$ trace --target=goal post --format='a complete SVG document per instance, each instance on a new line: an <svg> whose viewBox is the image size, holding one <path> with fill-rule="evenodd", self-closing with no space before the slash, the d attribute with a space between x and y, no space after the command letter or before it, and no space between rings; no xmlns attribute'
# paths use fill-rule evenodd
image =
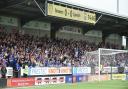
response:
<svg viewBox="0 0 128 89"><path fill-rule="evenodd" d="M112 74L114 73L118 73L118 67L123 66L121 67L126 67L127 65L125 64L128 56L128 51L126 50L109 49L104 48L99 48L99 49L94 51L88 52L86 52L86 57L87 61L91 62L89 63L94 62L93 64L95 65L95 73L91 73L94 75L98 75L98 79L100 82L101 78L101 75L104 74L110 74L112 80ZM91 64L90 67L92 67Z"/></svg>

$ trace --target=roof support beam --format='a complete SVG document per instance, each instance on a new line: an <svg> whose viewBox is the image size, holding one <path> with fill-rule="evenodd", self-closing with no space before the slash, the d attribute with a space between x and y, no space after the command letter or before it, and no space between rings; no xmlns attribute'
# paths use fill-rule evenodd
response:
<svg viewBox="0 0 128 89"><path fill-rule="evenodd" d="M25 3L26 0L4 0L4 3L6 3L2 6L0 8L1 9L12 7L20 4Z"/></svg>
<svg viewBox="0 0 128 89"><path fill-rule="evenodd" d="M39 2L37 0L33 0L35 2L36 5L40 10L43 13L44 16L46 16L47 14L45 9L46 9L45 6L44 6L44 8L40 5L41 2ZM46 1L46 0L45 0ZM44 5L45 5L45 4Z"/></svg>
<svg viewBox="0 0 128 89"><path fill-rule="evenodd" d="M98 18L95 24L93 25L96 25L102 17L104 15L101 14Z"/></svg>

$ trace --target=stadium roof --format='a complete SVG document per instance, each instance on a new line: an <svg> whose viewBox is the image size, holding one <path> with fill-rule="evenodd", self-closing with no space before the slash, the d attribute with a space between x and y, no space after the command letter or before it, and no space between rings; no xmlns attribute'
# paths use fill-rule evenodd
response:
<svg viewBox="0 0 128 89"><path fill-rule="evenodd" d="M0 0L0 15L11 16L20 18L22 25L23 25L27 22L33 20L40 20L49 22L54 23L58 23L62 25L73 25L83 27L88 27L88 29L102 30L105 33L120 33L118 34L128 36L128 19L119 17L114 15L112 15L102 12L87 8L80 6L74 5L67 3L66 3L59 1L53 0L49 0L49 2L52 2L61 4L69 6L73 6L75 8L84 9L91 12L95 12L97 16L97 21L96 25L92 25L87 23L77 22L78 21L73 21L57 18L55 18L43 15L43 14L35 2L35 1L39 4L41 8L45 8L45 1L48 1L46 0ZM102 18L99 18L100 17Z"/></svg>

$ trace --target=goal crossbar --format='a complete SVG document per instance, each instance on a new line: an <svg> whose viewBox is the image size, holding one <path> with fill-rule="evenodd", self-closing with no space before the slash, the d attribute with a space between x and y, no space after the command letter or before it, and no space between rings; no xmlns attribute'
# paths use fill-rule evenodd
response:
<svg viewBox="0 0 128 89"><path fill-rule="evenodd" d="M87 54L93 54L94 55L99 54L99 51L97 51L100 50L100 55L113 55L123 53L127 53L128 51L126 50L122 50L110 49L100 48L97 50L95 51L87 52ZM104 51L108 51L108 53L103 53L102 50Z"/></svg>

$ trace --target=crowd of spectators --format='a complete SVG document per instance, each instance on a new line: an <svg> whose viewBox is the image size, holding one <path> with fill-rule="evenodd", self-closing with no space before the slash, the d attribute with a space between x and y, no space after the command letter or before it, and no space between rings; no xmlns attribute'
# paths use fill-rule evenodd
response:
<svg viewBox="0 0 128 89"><path fill-rule="evenodd" d="M9 33L1 32L0 35L0 65L11 67L12 67L17 70L21 67L23 67L26 65L30 67L34 67L38 66L43 67L50 67L72 66L87 66L96 65L95 62L96 64L95 60L91 61L90 61L86 59L87 57L85 56L86 52L91 51L97 50L99 47L112 48L116 48L117 50L118 46L117 45L113 45L108 43L105 45L103 43L99 43L97 46L95 43L91 43L86 41L79 40L81 41L76 41L72 39L71 40L61 39L57 38L53 40L53 39L48 38L47 36L43 37L37 37L31 36L27 34L21 35L23 34L15 33ZM122 60L118 62L118 63L122 61ZM126 57L126 59L125 62L127 59ZM106 61L105 63L107 63ZM91 63L92 62L94 63Z"/></svg>
<svg viewBox="0 0 128 89"><path fill-rule="evenodd" d="M120 54L110 55L104 55L106 56L102 55L101 58L101 63L104 67L111 66L111 65L115 67L123 67L127 66L128 68L128 53L118 53Z"/></svg>

